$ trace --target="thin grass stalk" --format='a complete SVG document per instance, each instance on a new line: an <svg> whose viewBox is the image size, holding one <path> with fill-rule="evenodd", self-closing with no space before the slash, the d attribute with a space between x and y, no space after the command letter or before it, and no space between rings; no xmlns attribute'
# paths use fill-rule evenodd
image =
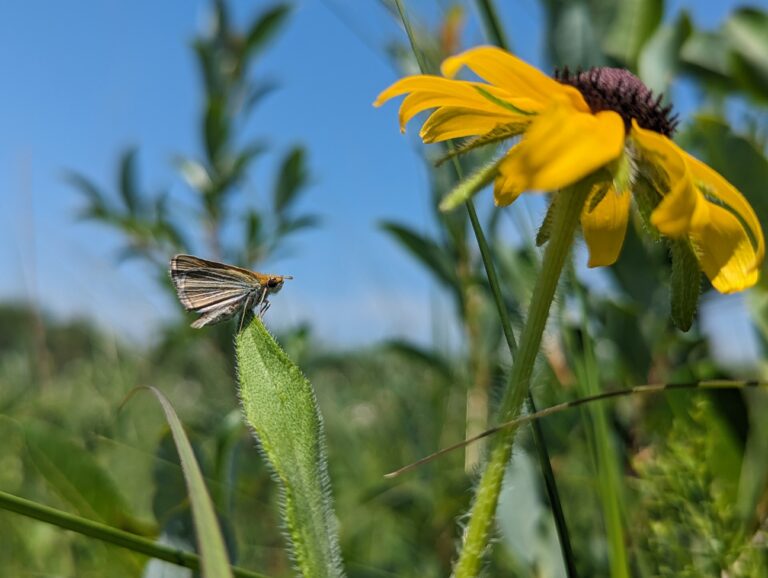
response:
<svg viewBox="0 0 768 578"><path fill-rule="evenodd" d="M194 570L200 570L200 557L196 554L163 545L145 537L134 534L91 520L74 515L4 492L0 490L0 510L12 512L121 547L144 555ZM242 578L269 578L267 575L232 566L233 575Z"/></svg>
<svg viewBox="0 0 768 578"><path fill-rule="evenodd" d="M486 30L486 34L494 44L510 52L511 46L508 41L495 6L492 0L477 0L476 3L484 25Z"/></svg>
<svg viewBox="0 0 768 578"><path fill-rule="evenodd" d="M611 576L618 578L626 578L630 576L629 558L624 526L624 515L620 474L622 467L611 441L615 436L608 423L607 410L604 406L590 406L583 415L588 424L587 431L591 433L589 437L595 461L606 533L608 543L610 572ZM600 393L598 370L592 342L586 327L582 327L582 354L575 364L578 388L580 396L592 396ZM575 291L581 311L582 323L586 323L588 313L585 293L575 277L575 273L571 267L570 277L574 280Z"/></svg>

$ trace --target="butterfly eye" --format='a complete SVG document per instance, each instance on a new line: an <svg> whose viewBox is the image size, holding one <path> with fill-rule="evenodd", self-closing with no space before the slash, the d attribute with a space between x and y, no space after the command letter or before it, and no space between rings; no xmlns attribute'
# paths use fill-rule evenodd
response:
<svg viewBox="0 0 768 578"><path fill-rule="evenodd" d="M272 278L271 277L267 283L267 287L271 289L278 287L282 284L281 281L276 278Z"/></svg>

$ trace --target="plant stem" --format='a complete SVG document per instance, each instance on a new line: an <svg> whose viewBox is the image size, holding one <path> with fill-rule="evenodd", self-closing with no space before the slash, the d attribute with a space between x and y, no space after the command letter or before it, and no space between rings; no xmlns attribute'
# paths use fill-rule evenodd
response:
<svg viewBox="0 0 768 578"><path fill-rule="evenodd" d="M552 232L533 293L528 318L522 332L519 346L500 408L498 421L509 421L518 415L528 392L530 380L551 305L566 258L569 253L580 214L589 189L578 184L559 193L560 197L556 206ZM488 545L505 471L511 456L516 428L511 428L499 434L496 440L484 472L477 487L463 546L453 574L457 578L470 578L478 575L482 561L482 556Z"/></svg>
<svg viewBox="0 0 768 578"><path fill-rule="evenodd" d="M477 0L478 9L486 29L486 33L493 43L502 48L509 51L510 47L505 34L496 10L495 6L491 0Z"/></svg>
<svg viewBox="0 0 768 578"><path fill-rule="evenodd" d="M9 511L110 543L129 550L197 571L200 567L200 558L196 554L162 545L150 539L108 526L104 524L77 516L4 492L0 491L0 510ZM240 568L232 567L233 575L244 578L268 578L266 575Z"/></svg>
<svg viewBox="0 0 768 578"><path fill-rule="evenodd" d="M575 565L575 561L568 530L541 424L533 421L532 426L535 446L539 463L544 479L547 496L552 510L559 542L568 578L574 578L578 576ZM517 346L506 306L501 291L491 252L471 198L465 204L474 234L478 245L485 270L511 356L515 359ZM509 45L502 28L492 0L478 0L478 7L494 44L509 51ZM406 31L413 52L422 73L429 73L428 66L421 52L418 48L412 28L400 0L395 0L395 4ZM530 411L536 412L536 405L528 387L526 386L526 396ZM461 166L457 158L453 157L452 161L458 180L462 178Z"/></svg>

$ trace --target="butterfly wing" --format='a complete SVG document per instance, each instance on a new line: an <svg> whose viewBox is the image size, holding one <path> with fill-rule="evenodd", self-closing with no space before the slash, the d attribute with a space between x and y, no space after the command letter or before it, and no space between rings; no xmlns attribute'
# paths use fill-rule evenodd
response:
<svg viewBox="0 0 768 578"><path fill-rule="evenodd" d="M251 272L240 268L202 259L189 255L177 255L171 259L170 275L180 301L186 310L207 315L207 324L216 322L230 316L244 305L250 294L261 290L259 279ZM203 317L195 322L203 321Z"/></svg>

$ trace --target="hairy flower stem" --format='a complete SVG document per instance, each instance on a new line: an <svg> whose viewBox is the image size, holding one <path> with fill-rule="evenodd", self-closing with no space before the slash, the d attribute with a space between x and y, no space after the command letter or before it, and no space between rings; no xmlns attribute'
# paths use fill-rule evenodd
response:
<svg viewBox="0 0 768 578"><path fill-rule="evenodd" d="M562 269L570 250L581 211L589 190L587 186L577 184L559 193L555 212L552 231L533 293L527 321L524 327L506 390L499 409L498 422L513 420L519 413L528 393L531 376L540 345L543 333ZM454 573L455 578L473 578L479 574L483 556L489 542L505 471L511 456L516 428L511 428L499 434L490 453L488 462L477 486L463 545Z"/></svg>

